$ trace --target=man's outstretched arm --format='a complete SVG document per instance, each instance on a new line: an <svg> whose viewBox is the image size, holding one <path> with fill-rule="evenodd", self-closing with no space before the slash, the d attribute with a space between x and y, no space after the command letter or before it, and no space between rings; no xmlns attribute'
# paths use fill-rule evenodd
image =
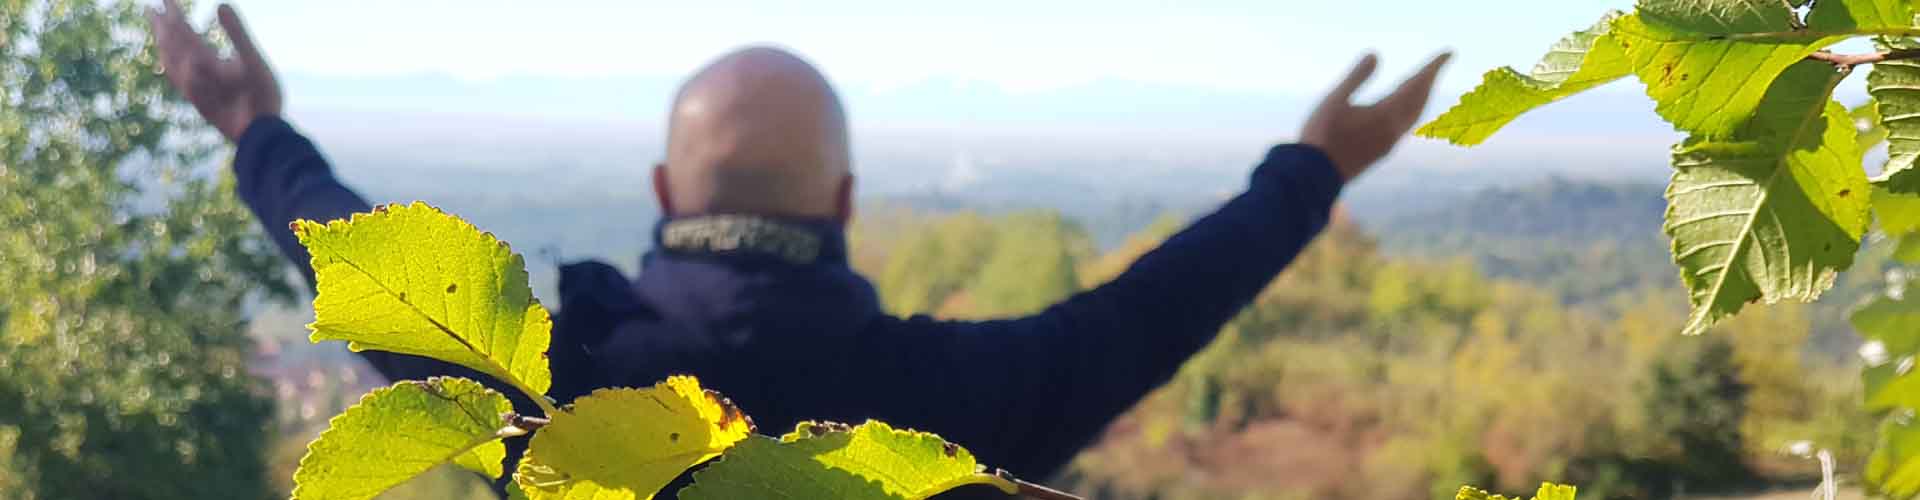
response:
<svg viewBox="0 0 1920 500"><path fill-rule="evenodd" d="M238 194L262 223L278 248L301 269L309 284L313 283L309 257L287 225L295 219L329 220L369 209L368 203L336 180L320 151L281 118L283 97L277 79L232 6L222 4L218 9L218 23L233 43L234 57L222 58L188 23L177 1L165 0L165 11L149 10L148 14L164 77L225 137L237 145L234 167Z"/></svg>
<svg viewBox="0 0 1920 500"><path fill-rule="evenodd" d="M1189 357L1213 340L1218 330L1249 302L1325 227L1341 187L1387 153L1419 118L1438 71L1448 58L1443 54L1382 101L1372 106L1351 106L1351 94L1371 74L1376 59L1367 56L1312 115L1301 135L1301 144L1274 147L1254 171L1247 189L1211 214L1202 217L1141 258L1117 278L1030 317L979 323L952 323L933 336L899 341L896 352L907 352L899 367L931 382L942 409L921 416L935 432L961 432L952 438L973 448L987 461L1026 475L1049 474L1095 437L1112 419L1169 379Z"/></svg>
<svg viewBox="0 0 1920 500"><path fill-rule="evenodd" d="M369 203L338 181L316 146L281 119L282 93L276 78L232 6L220 5L217 20L234 45L234 57L222 59L188 23L176 0L165 0L165 10L147 11L164 76L218 132L237 145L234 162L238 196L249 206L281 253L299 268L311 287L313 280L310 257L288 226L293 219L330 220L369 210ZM361 353L379 372L391 379L416 379L449 374L474 375L470 370L425 358L370 351Z"/></svg>

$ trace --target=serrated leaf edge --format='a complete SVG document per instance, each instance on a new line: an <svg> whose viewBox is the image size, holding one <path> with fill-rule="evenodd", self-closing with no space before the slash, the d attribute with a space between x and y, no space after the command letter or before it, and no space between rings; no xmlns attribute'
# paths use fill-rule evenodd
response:
<svg viewBox="0 0 1920 500"><path fill-rule="evenodd" d="M321 223L306 219L298 219L290 223L291 228L304 247L307 231L317 228L332 231L345 231L355 223L378 216L397 206L413 209L424 209L436 214L446 216L460 226L481 234L484 242L490 242L506 250L513 262L525 271L524 257L512 250L511 245L490 232L482 230L468 221L422 201L415 201L407 204L386 204L377 206L370 212L357 212L344 219L336 219ZM524 393L549 415L558 411L542 391L536 391L514 374L510 367L501 364L490 354L482 352L447 326L427 315L412 304L403 302L411 310L423 317L440 331L498 371L498 376L505 382ZM370 278L388 294L398 296L381 281L356 263L344 258L340 260ZM355 352L369 349L388 351L377 344L348 340L349 349ZM310 342L317 343L328 339L315 339L317 321L308 324ZM529 296L529 310L543 307L538 298ZM548 338L548 349L551 349L551 318L548 318L549 331L536 333ZM522 332L523 336L536 332Z"/></svg>
<svg viewBox="0 0 1920 500"><path fill-rule="evenodd" d="M294 475L295 485L290 494L291 499L298 500L306 486L296 481L300 476L299 471L305 468L314 456L314 446L323 441L338 430L336 423L350 412L367 404L377 396L393 391L403 384L428 387L441 380L459 380L471 382L481 386L482 390L494 394L498 393L478 382L462 377L432 377L425 381L405 380L367 392L353 405L330 418L326 429L306 446L306 451L296 467ZM438 460L438 464L452 463L455 458L491 441L503 439L510 433L504 425L495 434L474 440L464 445L456 451ZM433 389L425 389L431 393Z"/></svg>

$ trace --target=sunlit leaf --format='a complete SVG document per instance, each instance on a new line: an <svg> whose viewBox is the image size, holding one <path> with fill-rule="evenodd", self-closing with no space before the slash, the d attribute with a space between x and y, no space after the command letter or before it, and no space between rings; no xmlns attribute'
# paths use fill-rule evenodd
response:
<svg viewBox="0 0 1920 500"><path fill-rule="evenodd" d="M296 472L293 496L296 500L367 499L423 473L437 465L451 462L489 477L499 477L506 451L500 440L503 414L513 411L507 398L470 379L438 377L425 381L403 381L367 394L360 402L331 420L328 429L310 445Z"/></svg>
<svg viewBox="0 0 1920 500"><path fill-rule="evenodd" d="M1821 0L1808 16L1806 23L1809 30L1826 33L1843 33L1902 28L1913 26L1914 14L1910 0Z"/></svg>
<svg viewBox="0 0 1920 500"><path fill-rule="evenodd" d="M1896 240L1896 246L1893 256L1897 259L1911 263L1920 263L1920 169L1907 168L1873 180L1873 206L1881 231Z"/></svg>
<svg viewBox="0 0 1920 500"><path fill-rule="evenodd" d="M1890 418L1879 428L1879 441L1867 464L1863 475L1869 488L1891 498L1912 498L1920 495L1920 459L1920 428L1911 414Z"/></svg>
<svg viewBox="0 0 1920 500"><path fill-rule="evenodd" d="M978 484L992 485L1012 495L1018 488L1006 479L985 472L968 451L928 433L896 429L874 420L856 427L834 424L805 422L779 440L755 436L734 447L713 464L695 474L694 483L678 495L685 500L713 500L753 498L839 499L844 500L921 499L965 485Z"/></svg>
<svg viewBox="0 0 1920 500"><path fill-rule="evenodd" d="M346 340L354 351L370 349L424 356L463 365L509 383L540 400L552 382L546 357L551 325L547 311L532 297L522 257L491 235L422 202L391 206L323 224L304 220L295 222L296 233L311 254L319 291L314 303L313 341Z"/></svg>
<svg viewBox="0 0 1920 500"><path fill-rule="evenodd" d="M649 498L688 468L719 455L752 433L752 423L738 409L715 393L702 389L694 377L676 376L647 389L600 389L573 402L569 408L551 417L551 422L536 433L514 479L523 492L532 500L592 498L598 500Z"/></svg>
<svg viewBox="0 0 1920 500"><path fill-rule="evenodd" d="M1920 155L1920 60L1891 60L1874 64L1867 79L1867 90L1874 99L1878 122L1885 129L1889 156L1883 172L1889 174L1910 169ZM1913 43L1902 40L1881 40L1880 50L1920 48Z"/></svg>
<svg viewBox="0 0 1920 500"><path fill-rule="evenodd" d="M1478 145L1520 115L1544 105L1631 74L1631 69L1621 47L1608 33L1614 20L1623 14L1616 11L1609 13L1591 28L1573 33L1557 42L1530 71L1524 74L1510 67L1504 67L1488 72L1480 86L1461 97L1458 104L1416 132L1420 136L1447 140L1458 145Z"/></svg>
<svg viewBox="0 0 1920 500"><path fill-rule="evenodd" d="M1851 326L1868 342L1870 352L1863 372L1865 401L1868 409L1874 411L1886 411L1901 408L1920 408L1920 376L1914 375L1916 358L1920 353L1920 301L1919 294L1903 294L1902 298L1880 297L1857 310L1850 317Z"/></svg>
<svg viewBox="0 0 1920 500"><path fill-rule="evenodd" d="M1613 35L1620 40L1637 76L1647 87L1647 95L1656 101L1656 112L1680 130L1711 139L1729 138L1752 118L1770 87L1765 84L1819 48L1846 38L1795 29L1796 13L1779 0L1715 0L1677 1L1641 0L1635 14L1619 18L1613 25Z"/></svg>
<svg viewBox="0 0 1920 500"><path fill-rule="evenodd" d="M1812 301L1831 285L1838 271L1848 268L1869 221L1868 202L1870 195L1855 131L1845 108L1830 100L1831 88L1841 76L1822 63L1805 62L1782 75L1771 88L1758 116L1746 122L1734 137L1723 141L1692 137L1674 151L1675 174L1667 192L1669 207L1665 228L1694 309L1683 332L1696 335L1750 302Z"/></svg>

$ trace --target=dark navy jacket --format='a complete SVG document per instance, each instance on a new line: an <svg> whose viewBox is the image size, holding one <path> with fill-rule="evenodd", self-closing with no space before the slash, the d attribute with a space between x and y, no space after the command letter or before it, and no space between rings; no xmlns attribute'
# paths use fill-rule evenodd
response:
<svg viewBox="0 0 1920 500"><path fill-rule="evenodd" d="M1028 478L1047 478L1099 435L1109 422L1166 380L1281 271L1324 228L1343 182L1325 155L1310 146L1284 145L1273 148L1252 174L1248 189L1146 254L1110 283L1085 291L1030 317L975 322L891 317L882 310L871 285L848 266L842 226L828 222L776 221L782 226L818 235L819 248L806 263L750 251L683 251L656 245L631 283L608 265L590 262L563 266L551 359L555 382L551 396L563 403L596 387L647 386L672 374L693 374L737 403L767 434L781 434L803 419L859 422L869 418L939 434L970 449L982 462ZM261 118L240 138L235 163L239 195L262 221L281 251L310 274L308 255L287 228L293 219L329 220L368 210L370 205L339 182L316 147L280 118ZM363 354L391 379L417 379L444 374L478 375L425 358L370 352Z"/></svg>

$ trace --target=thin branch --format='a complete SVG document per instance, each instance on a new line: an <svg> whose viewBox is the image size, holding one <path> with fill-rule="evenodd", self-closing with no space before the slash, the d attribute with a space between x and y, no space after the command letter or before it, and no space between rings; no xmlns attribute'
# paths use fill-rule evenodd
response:
<svg viewBox="0 0 1920 500"><path fill-rule="evenodd" d="M1839 54L1828 51L1819 51L1809 55L1806 59L1829 63L1842 70L1848 70L1855 66L1898 60L1920 59L1920 49L1901 49L1889 51L1860 54Z"/></svg>
<svg viewBox="0 0 1920 500"><path fill-rule="evenodd" d="M502 420L505 425L526 431L535 431L549 424L550 420L546 418L528 416L510 412L502 415Z"/></svg>
<svg viewBox="0 0 1920 500"><path fill-rule="evenodd" d="M1015 486L1017 491L1014 496L1040 500L1085 500L1078 496L1041 485L1022 480L1003 469L995 469L990 473L994 476Z"/></svg>
<svg viewBox="0 0 1920 500"><path fill-rule="evenodd" d="M1085 500L1078 496L1041 485L1014 478L1009 478L1018 488L1020 495L1027 498L1042 500Z"/></svg>

